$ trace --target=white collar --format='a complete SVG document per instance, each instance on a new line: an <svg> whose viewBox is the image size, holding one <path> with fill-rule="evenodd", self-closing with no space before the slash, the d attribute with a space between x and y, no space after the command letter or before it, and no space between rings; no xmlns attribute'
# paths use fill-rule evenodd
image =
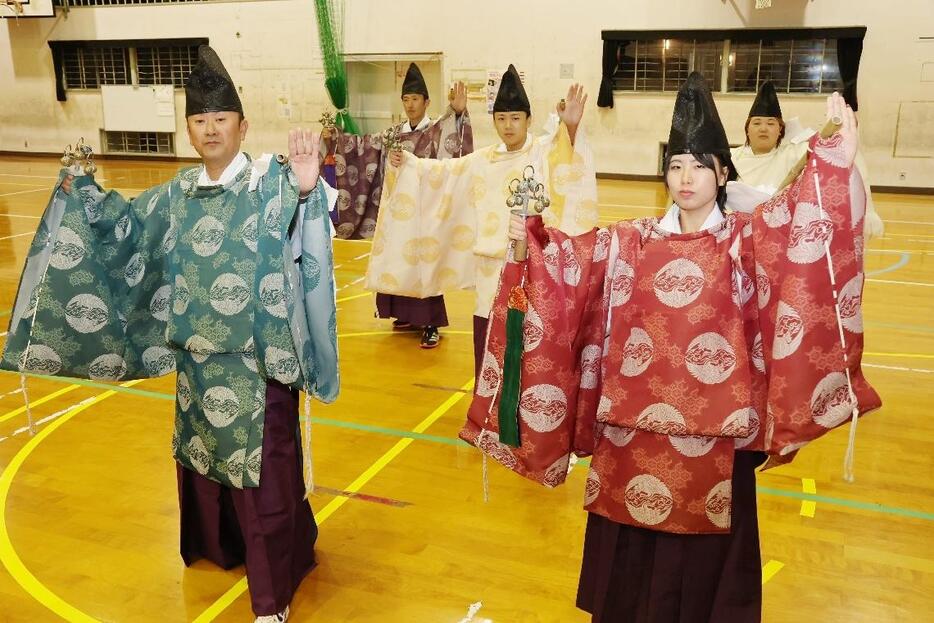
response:
<svg viewBox="0 0 934 623"><path fill-rule="evenodd" d="M218 180L211 180L203 164L197 181L198 187L225 186L231 182L243 169L248 163L248 158L243 152L239 152L237 156L228 164Z"/></svg>
<svg viewBox="0 0 934 623"><path fill-rule="evenodd" d="M530 145L533 140L531 133L528 133L526 141L523 146L519 151L527 149ZM508 150L505 144L501 142L497 147L495 151L498 153L507 153Z"/></svg>
<svg viewBox="0 0 934 623"><path fill-rule="evenodd" d="M409 120L406 120L403 124L401 130L404 133L416 131L421 131L427 128L431 123L431 118L427 115L419 122L419 124L413 129Z"/></svg>
<svg viewBox="0 0 934 623"><path fill-rule="evenodd" d="M673 204L666 213L659 221L658 225L667 232L677 234L683 233L680 224L679 216L680 210L677 204ZM717 205L713 208L700 229L707 230L717 225L725 220L725 217Z"/></svg>

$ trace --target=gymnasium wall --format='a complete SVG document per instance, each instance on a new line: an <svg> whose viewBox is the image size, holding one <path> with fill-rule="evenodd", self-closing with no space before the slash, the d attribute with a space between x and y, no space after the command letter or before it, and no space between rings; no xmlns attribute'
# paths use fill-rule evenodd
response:
<svg viewBox="0 0 934 623"><path fill-rule="evenodd" d="M502 69L511 61L527 74L527 85L539 127L572 80L559 78L560 64L573 64L574 80L585 84L592 98L585 121L600 172L654 175L659 141L666 140L674 96L618 92L613 109L598 109L595 104L600 80L601 29L695 29L700 28L868 26L859 81L861 131L873 185L934 187L934 20L933 0L848 0L774 0L772 9L754 10L754 0L592 0L585 3L549 0L472 0L465 2L346 0L345 52L353 54L442 52L445 77L456 71ZM314 124L327 103L311 0L257 0L200 4L72 9L67 19L3 20L0 30L0 151L57 151L82 134L97 147L102 116L99 92L68 92L68 102L56 102L49 39L123 39L169 37L209 37L243 91L242 98L251 125L246 148L253 153L285 149L285 134L290 126ZM732 142L740 142L752 95L721 94L715 97ZM825 116L822 96L785 96L781 98L786 117L799 116L808 126L817 127ZM470 101L478 146L495 139L482 100ZM195 156L184 136L184 93L178 90L176 150L179 156Z"/></svg>

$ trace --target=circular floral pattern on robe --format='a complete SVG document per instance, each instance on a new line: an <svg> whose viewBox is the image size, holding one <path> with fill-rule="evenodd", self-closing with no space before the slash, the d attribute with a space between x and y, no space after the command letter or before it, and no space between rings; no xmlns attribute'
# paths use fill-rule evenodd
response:
<svg viewBox="0 0 934 623"><path fill-rule="evenodd" d="M208 257L212 256L218 252L222 245L225 237L225 227L217 218L207 215L197 221L192 229L190 236L192 249L197 254L202 257Z"/></svg>
<svg viewBox="0 0 934 623"><path fill-rule="evenodd" d="M737 364L736 355L726 338L716 332L706 332L694 338L689 345L685 355L685 364L690 374L703 383L710 385L721 383L727 379L735 369Z"/></svg>
<svg viewBox="0 0 934 623"><path fill-rule="evenodd" d="M731 503L732 489L730 480L724 480L714 486L708 493L705 503L705 511L708 518L715 526L722 529L726 529L730 527L731 519Z"/></svg>
<svg viewBox="0 0 934 623"><path fill-rule="evenodd" d="M792 355L797 351L803 339L805 332L804 324L800 315L795 309L783 301L780 301L777 307L775 329L775 336L773 344L773 359L780 360Z"/></svg>
<svg viewBox="0 0 934 623"><path fill-rule="evenodd" d="M567 415L567 399L564 393L559 387L548 384L541 384L531 386L522 392L519 403L519 413L521 418L533 431L541 433L553 431L563 422Z"/></svg>
<svg viewBox="0 0 934 623"><path fill-rule="evenodd" d="M251 297L250 289L244 279L235 273L223 273L216 278L209 290L209 296L211 307L221 314L228 316L236 315L244 310Z"/></svg>
<svg viewBox="0 0 934 623"><path fill-rule="evenodd" d="M822 216L820 208L816 205L805 202L799 202L794 213L787 248L787 256L790 261L799 264L813 263L825 256L825 243L829 244L833 234L833 222Z"/></svg>
<svg viewBox="0 0 934 623"><path fill-rule="evenodd" d="M175 356L172 350L163 346L153 346L146 349L142 355L142 362L148 374L152 377L162 376L171 373L175 368Z"/></svg>
<svg viewBox="0 0 934 623"><path fill-rule="evenodd" d="M627 377L635 377L644 372L652 362L654 354L654 344L648 333L640 327L633 327L623 347L623 361L620 373Z"/></svg>
<svg viewBox="0 0 934 623"><path fill-rule="evenodd" d="M95 358L89 365L88 370L89 377L93 380L120 380L127 372L127 367L123 358L119 355L115 353L108 353Z"/></svg>
<svg viewBox="0 0 934 623"><path fill-rule="evenodd" d="M821 426L829 429L838 426L851 416L853 407L846 376L843 372L831 372L818 383L813 391L810 404L814 422Z"/></svg>
<svg viewBox="0 0 934 623"><path fill-rule="evenodd" d="M36 344L32 344L27 347L22 356L22 360L21 365L23 370L36 373L50 375L54 375L58 373L62 366L62 362L60 357L56 351L47 345Z"/></svg>
<svg viewBox="0 0 934 623"><path fill-rule="evenodd" d="M657 297L663 304L673 308L682 308L695 301L699 296L705 284L704 274L701 268L693 261L683 258L678 258L666 264L655 276L653 283L654 290Z"/></svg>
<svg viewBox="0 0 934 623"><path fill-rule="evenodd" d="M235 420L239 410L240 404L234 391L228 387L220 386L215 386L208 389L205 393L202 400L204 414L212 426L218 428L222 428L228 426Z"/></svg>
<svg viewBox="0 0 934 623"><path fill-rule="evenodd" d="M645 525L656 525L666 520L670 514L673 507L673 497L668 487L658 478L649 474L643 474L632 478L626 486L624 496L626 507L630 514L636 521Z"/></svg>
<svg viewBox="0 0 934 623"><path fill-rule="evenodd" d="M63 226L60 229L54 244L52 253L50 257L50 265L55 268L61 270L68 270L73 268L80 264L84 257L86 250L81 237L69 228Z"/></svg>
<svg viewBox="0 0 934 623"><path fill-rule="evenodd" d="M64 309L66 321L71 328L80 333L88 334L97 332L107 324L109 317L109 309L102 299L92 294L79 294L69 300Z"/></svg>

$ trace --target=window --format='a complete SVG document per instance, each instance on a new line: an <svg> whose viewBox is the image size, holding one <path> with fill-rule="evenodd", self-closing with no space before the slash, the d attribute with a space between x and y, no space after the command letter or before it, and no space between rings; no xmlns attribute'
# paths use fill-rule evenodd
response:
<svg viewBox="0 0 934 623"><path fill-rule="evenodd" d="M53 0L53 6L71 9L77 7L123 6L129 6L155 4L170 4L196 2L204 2L209 0Z"/></svg>
<svg viewBox="0 0 934 623"><path fill-rule="evenodd" d="M177 87L183 87L187 78L197 61L198 56L197 51L198 46L141 46L136 49L138 84L143 85L160 85L171 84Z"/></svg>
<svg viewBox="0 0 934 623"><path fill-rule="evenodd" d="M735 92L756 92L763 82L771 80L779 92L790 93L829 93L842 88L835 40L825 39L767 40L735 42L730 49L730 67L727 90Z"/></svg>
<svg viewBox="0 0 934 623"><path fill-rule="evenodd" d="M102 85L171 85L181 89L197 60L198 46L209 43L207 38L188 39L159 39L139 41L54 41L48 42L52 50L58 100L66 101L66 90L81 89L98 89Z"/></svg>
<svg viewBox="0 0 934 623"><path fill-rule="evenodd" d="M113 47L81 48L75 46L64 50L63 67L65 87L69 89L97 89L101 84L114 85L123 85L130 84L130 73L129 50L125 48Z"/></svg>
<svg viewBox="0 0 934 623"><path fill-rule="evenodd" d="M645 92L675 92L691 71L698 71L704 75L713 92L756 92L763 82L771 79L780 93L803 94L821 94L843 89L838 51L842 43L854 52L858 68L858 54L866 28L770 29L671 31L603 31L604 47L604 82L609 78L614 91Z"/></svg>
<svg viewBox="0 0 934 623"><path fill-rule="evenodd" d="M680 85L692 71L700 71L711 84L718 84L723 50L723 41L707 41L664 39L643 41L639 40L628 42L619 55L619 64L613 79L615 90L634 91L677 91Z"/></svg>
<svg viewBox="0 0 934 623"><path fill-rule="evenodd" d="M111 154L151 154L174 155L174 133L152 132L104 131L104 142L105 152Z"/></svg>

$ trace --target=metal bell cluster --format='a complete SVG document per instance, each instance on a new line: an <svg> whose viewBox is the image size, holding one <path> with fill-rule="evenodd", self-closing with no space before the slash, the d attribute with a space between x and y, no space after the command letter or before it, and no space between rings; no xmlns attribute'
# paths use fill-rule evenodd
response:
<svg viewBox="0 0 934 623"><path fill-rule="evenodd" d="M86 143L82 136L72 149L71 144L65 148L61 163L64 167L69 168L76 167L86 175L92 175L97 171L97 167L93 160L93 151L90 145Z"/></svg>
<svg viewBox="0 0 934 623"><path fill-rule="evenodd" d="M523 172L523 178L514 178L509 185L510 196L506 200L507 207L512 208L512 213L527 215L531 206L538 214L550 206L550 201L545 193L544 185L536 180L534 167L528 164Z"/></svg>
<svg viewBox="0 0 934 623"><path fill-rule="evenodd" d="M381 135L381 140L386 153L393 151L401 151L403 148L403 144L399 137L399 132L397 127L391 127L383 132Z"/></svg>

